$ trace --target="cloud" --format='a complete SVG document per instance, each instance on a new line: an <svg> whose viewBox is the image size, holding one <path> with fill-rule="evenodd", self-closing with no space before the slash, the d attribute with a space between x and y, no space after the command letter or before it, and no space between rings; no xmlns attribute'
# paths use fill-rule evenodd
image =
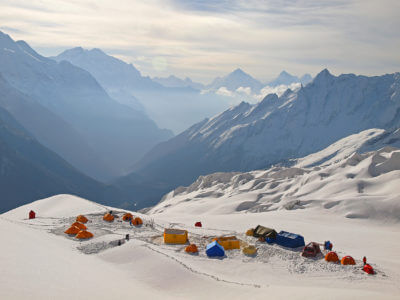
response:
<svg viewBox="0 0 400 300"><path fill-rule="evenodd" d="M220 1L202 0L150 0L146 1L128 0L113 1L75 0L43 0L39 1L1 0L0 5L0 18L2 22L2 30L11 34L13 38L25 40L46 55L55 55L63 49L79 46L104 49L107 53L121 57L134 64L146 75L163 76L174 74L180 77L189 77L207 83L214 77L224 75L238 65L242 66L253 75L265 82L284 69L295 74L316 73L326 66L335 73L354 73L375 74L398 71L400 67L400 59L398 52L400 45L400 25L400 2L392 0L375 1L371 0L334 0L330 1L314 0L224 0ZM164 59L166 68L155 68L153 62L155 58Z"/></svg>
<svg viewBox="0 0 400 300"><path fill-rule="evenodd" d="M293 91L294 91L300 88L301 87L301 83L293 83L289 85L280 85L272 87L273 86L265 86L261 91L259 95L256 95L256 98L260 100L262 100L266 96L269 94L276 94L279 96L281 96L285 91L289 89Z"/></svg>
<svg viewBox="0 0 400 300"><path fill-rule="evenodd" d="M232 97L234 97L234 93L230 91L225 87L220 87L215 93L218 95Z"/></svg>

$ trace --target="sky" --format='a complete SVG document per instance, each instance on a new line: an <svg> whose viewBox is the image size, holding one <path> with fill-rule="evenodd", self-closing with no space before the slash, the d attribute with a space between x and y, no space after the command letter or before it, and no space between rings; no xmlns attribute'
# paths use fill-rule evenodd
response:
<svg viewBox="0 0 400 300"><path fill-rule="evenodd" d="M400 71L400 0L334 0L330 1L316 0L223 0L219 1L197 0L41 0L30 1L14 0L0 0L0 30L8 34L15 40L24 40L42 55L49 56L56 55L66 49L78 46L86 48L100 48L109 54L134 64L145 76L166 76L173 74L182 78L188 76L194 80L207 83L217 76L222 76L239 67L264 82L276 77L283 69L296 76L308 73L314 75L326 67L334 74L351 73L370 75L378 75Z"/></svg>

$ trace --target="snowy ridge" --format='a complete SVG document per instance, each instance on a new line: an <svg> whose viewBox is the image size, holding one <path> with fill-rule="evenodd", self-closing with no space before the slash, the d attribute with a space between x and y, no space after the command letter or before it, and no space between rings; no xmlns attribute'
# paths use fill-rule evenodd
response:
<svg viewBox="0 0 400 300"><path fill-rule="evenodd" d="M243 102L209 119L194 125L179 135L153 148L134 166L132 174L139 174L150 184L159 180L171 190L181 185L190 185L198 176L218 172L243 172L267 168L274 164L283 163L318 152L345 137L373 128L378 128L390 131L400 127L400 73L373 77L359 76L349 74L334 76L327 70L322 70L311 83L297 91L288 90L281 96L270 94L257 104L253 105ZM148 206L152 205L159 199L154 199Z"/></svg>
<svg viewBox="0 0 400 300"><path fill-rule="evenodd" d="M238 212L269 212L279 210L314 209L323 210L349 218L364 218L400 222L400 196L398 192L398 187L400 183L400 149L391 146L387 146L378 150L360 154L355 151L366 149L390 144L400 147L399 130L395 131L388 135L382 130L372 129L342 139L323 150L292 162L292 167L275 166L267 170L254 171L243 173L234 172L226 173L216 173L205 176L200 176L194 183L187 187L180 187L164 196L163 200L148 213L197 214L226 214Z"/></svg>

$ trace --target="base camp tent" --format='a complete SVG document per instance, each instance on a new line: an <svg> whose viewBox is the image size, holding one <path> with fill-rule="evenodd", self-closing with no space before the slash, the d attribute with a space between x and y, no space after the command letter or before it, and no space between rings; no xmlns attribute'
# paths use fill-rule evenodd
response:
<svg viewBox="0 0 400 300"><path fill-rule="evenodd" d="M142 225L143 223L142 219L138 217L137 217L133 219L132 218L131 223L132 225L137 226Z"/></svg>
<svg viewBox="0 0 400 300"><path fill-rule="evenodd" d="M344 265L355 265L355 260L350 256L346 256L341 259L341 264Z"/></svg>
<svg viewBox="0 0 400 300"><path fill-rule="evenodd" d="M192 244L188 245L185 249L186 252L191 253L197 253L198 251L198 249L196 245L195 244Z"/></svg>
<svg viewBox="0 0 400 300"><path fill-rule="evenodd" d="M168 228L164 229L164 243L169 244L183 244L187 243L188 237L188 233L186 230L174 229L166 229Z"/></svg>
<svg viewBox="0 0 400 300"><path fill-rule="evenodd" d="M303 257L315 257L319 254L321 253L320 247L318 243L312 242L308 243L303 249L302 254Z"/></svg>
<svg viewBox="0 0 400 300"><path fill-rule="evenodd" d="M85 225L79 222L75 222L70 226L75 226L82 230L86 230L87 228Z"/></svg>
<svg viewBox="0 0 400 300"><path fill-rule="evenodd" d="M325 256L325 261L329 262L333 262L335 263L339 262L339 258L336 252L332 251L328 252Z"/></svg>
<svg viewBox="0 0 400 300"><path fill-rule="evenodd" d="M78 217L77 215L76 221L81 223L85 223L84 224L88 222L88 219L83 215L79 215Z"/></svg>
<svg viewBox="0 0 400 300"><path fill-rule="evenodd" d="M257 253L257 249L254 245L250 245L245 247L244 246L243 250L242 250L245 255L255 255Z"/></svg>
<svg viewBox="0 0 400 300"><path fill-rule="evenodd" d="M85 230L81 230L75 237L78 239L88 239L93 237L94 235L92 233Z"/></svg>
<svg viewBox="0 0 400 300"><path fill-rule="evenodd" d="M114 221L114 216L112 214L108 213L104 215L103 218L104 221L110 222Z"/></svg>
<svg viewBox="0 0 400 300"><path fill-rule="evenodd" d="M261 237L265 238L269 237L274 239L275 238L277 233L276 232L274 229L269 228L259 225L254 229L253 237Z"/></svg>
<svg viewBox="0 0 400 300"><path fill-rule="evenodd" d="M216 241L211 242L213 243L208 244L206 248L206 252L207 256L212 257L220 257L225 255L225 253L224 248Z"/></svg>
<svg viewBox="0 0 400 300"><path fill-rule="evenodd" d="M81 229L75 226L73 226L69 227L66 231L63 232L69 235L74 235L78 234L81 230Z"/></svg>
<svg viewBox="0 0 400 300"><path fill-rule="evenodd" d="M275 242L276 243L281 246L291 248L305 247L305 244L303 236L297 234L291 233L285 231L281 231L276 237Z"/></svg>
<svg viewBox="0 0 400 300"><path fill-rule="evenodd" d="M223 245L224 250L240 249L240 242L241 241L237 240L236 236L229 236L227 237L218 237L213 239L213 241L217 241L222 247Z"/></svg>
<svg viewBox="0 0 400 300"><path fill-rule="evenodd" d="M29 213L29 219L35 219L36 215L36 214L32 209Z"/></svg>
<svg viewBox="0 0 400 300"><path fill-rule="evenodd" d="M123 221L131 221L133 217L134 216L130 213L125 213L122 218Z"/></svg>

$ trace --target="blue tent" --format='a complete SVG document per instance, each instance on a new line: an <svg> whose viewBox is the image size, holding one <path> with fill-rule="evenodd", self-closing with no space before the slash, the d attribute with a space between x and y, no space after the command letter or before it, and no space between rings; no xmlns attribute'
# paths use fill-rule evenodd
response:
<svg viewBox="0 0 400 300"><path fill-rule="evenodd" d="M303 236L297 234L291 233L284 231L282 231L277 234L275 242L279 245L284 247L293 248L304 247L305 245L304 239Z"/></svg>
<svg viewBox="0 0 400 300"><path fill-rule="evenodd" d="M216 241L213 242L207 245L206 250L206 252L207 256L211 257L224 256L225 254L224 248Z"/></svg>

